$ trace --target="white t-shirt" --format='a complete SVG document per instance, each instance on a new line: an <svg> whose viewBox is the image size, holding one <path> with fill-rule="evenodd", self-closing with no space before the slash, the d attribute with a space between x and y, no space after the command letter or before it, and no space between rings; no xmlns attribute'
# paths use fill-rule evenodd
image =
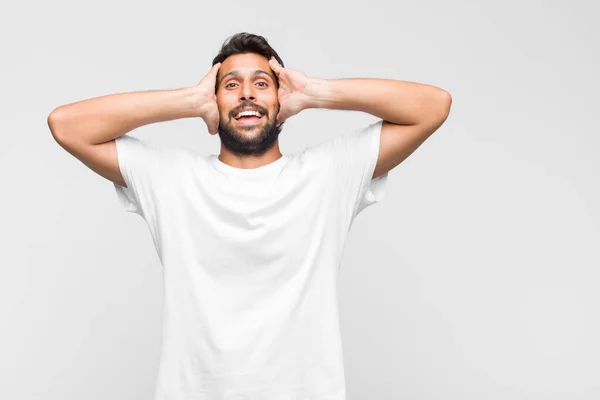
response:
<svg viewBox="0 0 600 400"><path fill-rule="evenodd" d="M388 173L372 180L378 156L382 119L370 125L308 147L298 154L286 155L267 165L252 169L240 169L222 163L215 154L206 155L184 148L168 148L127 135L116 138L120 170L128 188L114 184L120 202L126 211L136 213L145 219L162 265L164 276L164 304L162 346L155 400L346 400L346 389L337 297L337 281L345 242L354 219L361 211L384 197Z"/></svg>

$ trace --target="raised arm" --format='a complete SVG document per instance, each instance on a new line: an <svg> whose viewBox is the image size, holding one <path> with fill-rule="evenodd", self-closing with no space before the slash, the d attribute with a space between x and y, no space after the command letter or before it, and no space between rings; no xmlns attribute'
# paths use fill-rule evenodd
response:
<svg viewBox="0 0 600 400"><path fill-rule="evenodd" d="M414 82L374 78L322 79L308 77L299 71L284 68L273 58L269 62L280 81L279 95L281 106L281 122L304 109L317 108L362 111L383 119L381 131L379 154L373 178L380 176L397 166L411 154L433 133L441 126L448 117L452 101L451 95L443 89L433 86Z"/></svg>
<svg viewBox="0 0 600 400"><path fill-rule="evenodd" d="M335 80L320 80L321 89L319 96L315 98L312 107L321 108L363 111L383 119L381 130L379 154L372 179L384 174L397 166L409 156L444 123L449 114L452 99L449 93L437 87L414 82L382 79L356 78Z"/></svg>
<svg viewBox="0 0 600 400"><path fill-rule="evenodd" d="M214 92L215 78L220 65L216 63L198 85L181 89L113 94L89 99L61 106L52 111L48 117L48 125L55 140L66 150L95 172L109 180L122 186L126 186L120 171L114 139L138 127L152 123L184 118L198 117L203 118L211 134L217 134L219 119Z"/></svg>

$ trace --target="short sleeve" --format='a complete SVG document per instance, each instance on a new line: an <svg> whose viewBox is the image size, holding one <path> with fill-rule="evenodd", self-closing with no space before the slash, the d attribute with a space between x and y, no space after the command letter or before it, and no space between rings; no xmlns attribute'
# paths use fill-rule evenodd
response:
<svg viewBox="0 0 600 400"><path fill-rule="evenodd" d="M334 187L340 194L340 203L346 210L347 215L353 220L356 216L366 208L381 201L385 195L388 176L387 172L374 179L372 177L376 167L379 151L381 131L383 120L380 120L363 128L339 135L317 146L322 156L329 157L333 163L332 167Z"/></svg>
<svg viewBox="0 0 600 400"><path fill-rule="evenodd" d="M128 135L123 135L115 139L119 168L127 187L113 183L121 206L127 212L131 212L139 215L146 219L155 209L156 198L160 191L164 189L166 162L166 149L157 144Z"/></svg>

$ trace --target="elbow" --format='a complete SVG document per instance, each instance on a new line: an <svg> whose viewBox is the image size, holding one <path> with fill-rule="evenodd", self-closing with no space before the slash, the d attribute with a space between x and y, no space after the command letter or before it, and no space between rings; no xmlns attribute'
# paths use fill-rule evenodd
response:
<svg viewBox="0 0 600 400"><path fill-rule="evenodd" d="M443 91L441 95L441 102L443 106L443 109L446 110L447 113L449 113L452 103L452 97L449 92L445 91Z"/></svg>
<svg viewBox="0 0 600 400"><path fill-rule="evenodd" d="M49 114L47 118L47 124L55 140L59 141L64 133L61 127L63 125L61 122L63 110L59 106Z"/></svg>
<svg viewBox="0 0 600 400"><path fill-rule="evenodd" d="M438 104L440 117L442 118L442 122L446 120L448 118L450 111L452 103L452 98L449 92L445 91L442 90Z"/></svg>

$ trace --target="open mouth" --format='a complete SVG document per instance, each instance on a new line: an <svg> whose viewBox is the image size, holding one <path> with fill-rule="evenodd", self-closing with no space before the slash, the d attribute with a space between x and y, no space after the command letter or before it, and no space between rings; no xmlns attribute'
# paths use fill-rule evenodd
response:
<svg viewBox="0 0 600 400"><path fill-rule="evenodd" d="M243 114L241 115L237 118L234 117L239 124L244 124L242 125L250 124L254 124L258 122L263 118L263 114L259 112L255 111L246 111L239 114Z"/></svg>
<svg viewBox="0 0 600 400"><path fill-rule="evenodd" d="M238 121L251 121L258 120L262 119L262 115L261 117L253 116L243 116L236 119Z"/></svg>
<svg viewBox="0 0 600 400"><path fill-rule="evenodd" d="M245 116L241 117L236 120L238 124L243 125L252 125L260 123L261 118L263 117L249 116Z"/></svg>

